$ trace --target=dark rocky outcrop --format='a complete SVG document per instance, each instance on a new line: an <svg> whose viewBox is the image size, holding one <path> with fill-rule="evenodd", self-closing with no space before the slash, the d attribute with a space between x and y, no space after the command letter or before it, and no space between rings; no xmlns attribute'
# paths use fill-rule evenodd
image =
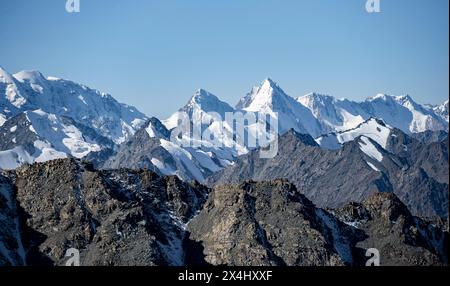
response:
<svg viewBox="0 0 450 286"><path fill-rule="evenodd" d="M16 202L14 198L14 191L10 179L0 174L0 265L25 265L25 253L22 242L20 224L18 219L19 215L18 214Z"/></svg>
<svg viewBox="0 0 450 286"><path fill-rule="evenodd" d="M379 250L380 256L380 265L401 266L415 265L419 266L448 264L448 230L444 231L444 224L436 225L413 216L403 203L393 193L379 193L364 201L362 204L356 203L351 203L340 209L332 211L336 216L347 223L356 227L365 233L366 238L355 245L355 260L357 264L363 265L367 259L365 255L367 249L372 248Z"/></svg>
<svg viewBox="0 0 450 286"><path fill-rule="evenodd" d="M364 266L367 260L366 249L376 248L380 251L381 265L439 265L447 263L448 232L439 227L412 216L404 204L393 193L376 193L361 204L351 203L340 209L327 211L317 208L296 190L295 186L282 179L270 182L247 182L236 185L224 185L214 189L201 213L188 224L189 237L203 246L204 259L209 263L216 265L284 265L292 266L307 265L359 265Z"/></svg>
<svg viewBox="0 0 450 286"><path fill-rule="evenodd" d="M412 133L411 136L412 137L422 142L423 143L427 143L440 142L445 140L448 139L448 132L447 132L443 130L438 130L434 131L428 130L427 131L416 133Z"/></svg>
<svg viewBox="0 0 450 286"><path fill-rule="evenodd" d="M375 193L361 203L350 203L338 209L319 209L299 191L294 185L283 179L264 182L248 181L236 184L218 186L211 190L197 183L186 183L173 176L164 178L148 170L96 170L91 165L72 159L62 159L22 167L14 171L2 172L0 181L0 265L65 265L68 259L65 255L69 248L79 249L81 265L238 265L249 266L364 265L367 260L364 252L369 248L377 248L380 252L382 265L437 265L448 264L448 226L434 223L412 216L407 207L392 193Z"/></svg>
<svg viewBox="0 0 450 286"><path fill-rule="evenodd" d="M202 212L189 223L188 229L191 239L203 243L205 259L208 263L215 265L293 266L322 265L343 265L352 263L351 244L352 240L358 238L358 233L336 219L324 211L316 209L313 204L297 191L294 185L282 180L271 182L247 182L237 185L225 185L216 188L209 198Z"/></svg>
<svg viewBox="0 0 450 286"><path fill-rule="evenodd" d="M34 142L41 139L37 134L30 130L31 124L27 118L25 113L21 113L6 121L4 125L0 126L0 134L1 138L0 143L0 151L12 149L15 147L22 146L24 150L31 154L35 152ZM11 132L12 129L15 132Z"/></svg>
<svg viewBox="0 0 450 286"><path fill-rule="evenodd" d="M24 246L27 250L27 264L41 264L62 265L66 262L65 251L70 248L80 249L82 265L183 265L182 242L184 238L183 225L198 211L206 197L208 190L202 186L184 183L175 177L161 177L154 173L146 170L136 171L125 170L105 171L97 171L75 160L65 159L23 167L9 175L14 179L12 184L16 191L16 198L20 211L19 218L22 223L22 233Z"/></svg>

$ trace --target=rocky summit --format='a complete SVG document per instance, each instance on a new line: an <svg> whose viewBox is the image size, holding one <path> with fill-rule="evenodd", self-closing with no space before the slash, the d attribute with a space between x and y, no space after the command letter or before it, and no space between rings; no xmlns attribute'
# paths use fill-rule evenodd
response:
<svg viewBox="0 0 450 286"><path fill-rule="evenodd" d="M448 241L448 231L411 215L407 208L394 194L384 193L376 193L361 204L351 203L340 209L327 211L316 207L305 197L297 191L294 185L284 180L277 180L269 182L247 182L236 185L221 186L214 189L200 214L188 224L189 238L202 244L204 261L214 265L251 265L306 266L365 265L367 260L366 251L373 247L380 251L381 265L439 265L448 263L447 249Z"/></svg>
<svg viewBox="0 0 450 286"><path fill-rule="evenodd" d="M14 199L5 200L11 204L2 204L1 212L8 230L0 235L0 243L6 251L0 251L0 263L8 265L64 265L67 259L65 255L67 249L74 248L80 250L81 265L183 265L182 245L184 237L184 224L195 214L205 201L208 190L202 186L184 183L175 177L161 177L147 170L137 171L122 170L112 171L96 171L88 165L69 159L63 159L21 168L2 177L2 194L8 196L14 190ZM11 252L21 247L25 249L23 257L7 255Z"/></svg>
<svg viewBox="0 0 450 286"><path fill-rule="evenodd" d="M350 203L338 209L321 209L317 207L286 180L276 180L265 182L246 181L238 184L223 185L210 189L197 183L186 183L173 176L164 177L145 169L96 170L89 164L73 159L61 159L24 166L14 171L3 171L0 177L0 265L66 265L66 251L73 248L80 252L80 265L253 265L258 266L281 265L292 266L315 265L365 265L367 248L379 249L381 265L447 265L448 225L432 223L412 215L406 206L392 193L376 193L361 203Z"/></svg>

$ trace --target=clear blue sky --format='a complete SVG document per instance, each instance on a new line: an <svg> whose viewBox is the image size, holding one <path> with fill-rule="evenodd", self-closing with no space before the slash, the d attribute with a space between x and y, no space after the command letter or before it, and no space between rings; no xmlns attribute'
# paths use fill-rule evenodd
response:
<svg viewBox="0 0 450 286"><path fill-rule="evenodd" d="M449 96L449 23L449 0L381 0L381 14L368 14L365 10L365 0L121 0L81 0L81 13L71 14L65 12L65 0L0 0L0 65L12 73L25 69L37 69L46 74L70 79L111 94L120 101L134 105L150 116L166 117L184 104L195 90L201 87L206 89L233 105L254 86L267 77L274 79L289 95L298 96L314 91L356 100L360 100L380 92L392 94L409 94L420 103L441 103Z"/></svg>

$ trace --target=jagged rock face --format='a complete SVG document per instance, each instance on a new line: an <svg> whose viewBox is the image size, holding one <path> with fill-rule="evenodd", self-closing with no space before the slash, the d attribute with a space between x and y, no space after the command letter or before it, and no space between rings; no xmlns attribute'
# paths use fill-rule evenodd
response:
<svg viewBox="0 0 450 286"><path fill-rule="evenodd" d="M427 130L427 131L416 133L411 134L412 137L424 143L440 142L444 140L448 139L449 133L443 130L439 130L435 131Z"/></svg>
<svg viewBox="0 0 450 286"><path fill-rule="evenodd" d="M6 265L10 266L15 265L25 265L25 254L21 238L19 226L18 215L14 197L12 184L8 178L0 174L0 248L0 265Z"/></svg>
<svg viewBox="0 0 450 286"><path fill-rule="evenodd" d="M308 135L299 134L291 131L279 137L277 156L271 159L261 159L257 150L238 158L235 164L210 176L206 183L211 186L229 183L237 183L244 180L251 179L257 181L284 178L295 184L297 188L318 206L328 208L339 208L352 201L361 202L377 192L394 192L410 209L415 216L448 218L448 139L442 142L431 143L426 145L408 136L399 130L391 137L390 135L386 151L375 142L370 141L373 146L382 158L380 161L373 159L360 149L363 143L361 137L346 143L338 150L325 150L310 142L312 138Z"/></svg>
<svg viewBox="0 0 450 286"><path fill-rule="evenodd" d="M425 143L396 129L394 129L387 143L386 149L396 155L402 162L405 166L410 167L410 166L423 169L427 174L430 177L441 183L448 184L449 172L448 163L449 165L449 155L448 151L449 147L449 141L448 136L440 140L433 142Z"/></svg>
<svg viewBox="0 0 450 286"><path fill-rule="evenodd" d="M158 168L155 167L151 161L154 157L160 158L162 162L170 163L173 160L168 152L160 146L160 137L155 137L151 138L144 127L136 132L131 139L119 146L117 152L107 160L101 163L100 167L107 169L111 169L127 167L132 169L147 168L155 172L159 172Z"/></svg>
<svg viewBox="0 0 450 286"><path fill-rule="evenodd" d="M413 216L402 202L393 193L379 193L365 200L362 204L356 203L352 203L340 209L332 211L336 216L347 223L355 226L364 232L366 237L355 245L355 249L360 249L359 253L355 259L362 265L366 259L364 255L366 249L375 248L379 250L380 254L380 265L389 266L402 266L415 265L419 266L448 264L448 231L444 231L443 226L438 226Z"/></svg>
<svg viewBox="0 0 450 286"><path fill-rule="evenodd" d="M0 133L2 137L2 140L0 140L0 150L8 150L21 145L23 146L25 150L32 154L34 153L34 149L33 143L40 138L34 133L30 129L31 123L26 119L26 115L23 113L16 116L5 122L4 126L0 126ZM16 132L11 132L12 129Z"/></svg>
<svg viewBox="0 0 450 286"><path fill-rule="evenodd" d="M279 180L274 182L262 183L249 182L238 185L227 185L216 188L209 198L202 212L189 223L188 228L190 239L201 243L204 248L204 259L209 263L215 265L227 265L242 266L249 265L258 266L281 265L295 266L318 265L343 265L351 262L351 249L349 243L359 235L354 233L345 225L328 216L324 211L316 209L307 199L296 190L295 186L285 181ZM342 252L335 250L337 243L333 244L333 235L339 233ZM335 229L335 233L324 223L324 217L335 226L339 225L341 229Z"/></svg>
<svg viewBox="0 0 450 286"><path fill-rule="evenodd" d="M387 150L393 153L390 157L397 161L395 164L389 167L384 161L383 163L387 166L384 170L393 186L396 194L408 207L411 212L415 215L432 218L437 217L448 218L449 202L449 155L448 151L449 145L448 137L442 141L425 144L416 139L405 134L399 130L394 129L387 143Z"/></svg>
<svg viewBox="0 0 450 286"><path fill-rule="evenodd" d="M293 185L281 180L270 182L248 182L237 185L226 185L215 188L201 213L188 224L190 239L199 243L205 262L215 265L232 265L237 266L254 265L258 266L265 265L359 265L364 266L368 258L365 254L368 248L376 248L380 251L381 265L439 265L448 263L447 248L449 235L442 228L412 216L404 204L393 193L377 193L362 203L351 203L340 209L328 212L317 208L295 189Z"/></svg>
<svg viewBox="0 0 450 286"><path fill-rule="evenodd" d="M24 167L14 173L14 183L17 190L17 199L21 213L20 217L23 224L24 245L28 250L27 260L28 264L44 264L61 265L65 263L65 251L72 247L80 250L82 265L182 265L184 260L182 246L184 235L183 226L197 211L205 199L207 191L204 187L186 184L173 177L163 178L149 171L131 171L127 170L107 171L96 171L73 160L58 160Z"/></svg>

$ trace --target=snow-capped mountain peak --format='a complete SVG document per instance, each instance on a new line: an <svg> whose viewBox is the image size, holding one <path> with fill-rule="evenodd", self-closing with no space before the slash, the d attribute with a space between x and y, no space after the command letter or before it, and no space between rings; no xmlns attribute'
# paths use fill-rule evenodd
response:
<svg viewBox="0 0 450 286"><path fill-rule="evenodd" d="M312 111L313 114L317 117L319 117L325 115L332 115L329 113L335 113L334 109L333 107L336 101L334 97L313 92L303 96L297 98L297 101ZM326 114L322 114L322 110L326 110Z"/></svg>
<svg viewBox="0 0 450 286"><path fill-rule="evenodd" d="M186 105L181 108L167 119L162 121L166 128L170 130L178 126L180 120L183 115L180 113L186 113L189 117L192 122L200 122L207 121L210 119L220 120L224 120L226 112L233 112L234 108L227 103L221 100L213 94L203 89L198 89L190 99ZM221 118L213 118L207 113L212 113L219 114Z"/></svg>
<svg viewBox="0 0 450 286"><path fill-rule="evenodd" d="M374 96L371 96L366 99L366 101L373 101L378 99L385 100L389 97L389 96L383 93L378 93Z"/></svg>
<svg viewBox="0 0 450 286"><path fill-rule="evenodd" d="M21 71L21 72L14 74L13 77L18 81L23 84L29 85L32 89L34 91L40 94L43 94L45 89L47 89L47 83L46 85L47 80L43 75L43 74L38 71Z"/></svg>
<svg viewBox="0 0 450 286"><path fill-rule="evenodd" d="M197 90L196 91L193 95L190 100L190 103L202 104L200 103L204 100L212 99L217 100L219 99L216 96L209 92L201 88Z"/></svg>
<svg viewBox="0 0 450 286"><path fill-rule="evenodd" d="M269 77L268 77L264 79L262 83L263 86L266 85L273 87L278 87L278 84L273 80Z"/></svg>
<svg viewBox="0 0 450 286"><path fill-rule="evenodd" d="M284 91L279 85L269 78L265 79L259 87L255 87L243 98L237 104L236 108L249 112L255 112L263 116L268 116L276 118L279 124L279 130L281 134L291 129L293 129L299 133L310 134L313 136L318 136L322 131L319 123L310 110L298 102L292 97L286 94Z"/></svg>
<svg viewBox="0 0 450 286"><path fill-rule="evenodd" d="M408 95L403 95L401 96L395 96L393 97L396 102L412 111L415 111L413 110L419 111L423 113L428 113L424 107L416 102Z"/></svg>
<svg viewBox="0 0 450 286"><path fill-rule="evenodd" d="M147 117L135 108L118 102L111 96L71 81L53 78L48 79L38 71L22 71L12 75L0 67L0 128L6 127L2 132L3 140L0 151L10 152L7 155L15 154L12 158L16 158L17 166L25 162L30 163L71 156L81 159L90 153L113 148L114 144L120 144L126 140L132 135L147 121ZM23 150L27 153L30 160L20 160L20 154L9 150Z"/></svg>
<svg viewBox="0 0 450 286"><path fill-rule="evenodd" d="M7 83L12 83L13 79L12 80L12 75L9 74L4 68L0 66L0 82Z"/></svg>
<svg viewBox="0 0 450 286"><path fill-rule="evenodd" d="M1 111L8 113L12 112L17 109L21 107L27 103L27 99L23 96L19 86L20 83L9 73L4 69L0 66L0 95L4 94L4 96L0 96L0 103Z"/></svg>
<svg viewBox="0 0 450 286"><path fill-rule="evenodd" d="M275 94L280 93L284 94L284 92L278 84L270 78L266 78L261 84L259 92L264 93L270 93Z"/></svg>
<svg viewBox="0 0 450 286"><path fill-rule="evenodd" d="M220 114L227 112L232 112L234 109L229 105L225 102L221 101L218 97L211 93L203 89L198 89L191 98L189 102L180 110L185 111L191 111L196 108L200 109L206 112L216 112Z"/></svg>
<svg viewBox="0 0 450 286"><path fill-rule="evenodd" d="M23 82L27 81L35 83L38 82L42 82L47 80L43 75L41 72L34 70L31 70L27 71L21 71L13 75L17 80L23 83Z"/></svg>
<svg viewBox="0 0 450 286"><path fill-rule="evenodd" d="M117 143L123 142L138 129L144 124L147 119L145 115L141 113L135 108L118 102L111 96L77 83L71 81L59 79L48 79L38 71L24 71L17 73L12 76L3 69L0 72L0 95L4 93L4 96L0 96L0 102L2 117L10 118L24 111L40 109L44 112L61 116L69 117L82 124L93 128L101 135L106 137Z"/></svg>
<svg viewBox="0 0 450 286"><path fill-rule="evenodd" d="M361 103L361 107L371 116L381 118L390 125L398 128L408 133L412 133L423 132L427 130L448 130L448 124L440 116L414 101L409 95L401 96L395 96L383 94L379 94L375 96L368 98L365 102Z"/></svg>
<svg viewBox="0 0 450 286"><path fill-rule="evenodd" d="M252 112L258 112L264 109L269 108L273 108L274 104L278 101L282 100L283 97L287 97L286 93L271 79L267 78L262 82L260 86L254 87L252 88L251 92L247 94L248 95L239 101L237 108Z"/></svg>
<svg viewBox="0 0 450 286"><path fill-rule="evenodd" d="M414 101L411 97L410 95L406 94L407 95L394 96L395 99L399 102L414 102Z"/></svg>

